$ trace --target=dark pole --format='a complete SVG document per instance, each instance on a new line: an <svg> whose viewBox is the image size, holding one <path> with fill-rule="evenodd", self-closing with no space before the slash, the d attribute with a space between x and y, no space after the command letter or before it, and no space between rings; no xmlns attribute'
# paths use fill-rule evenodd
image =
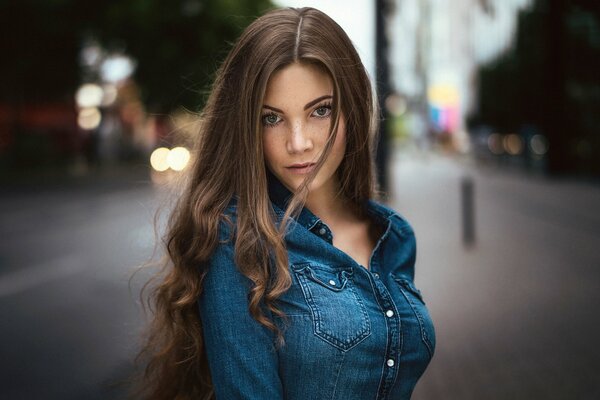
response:
<svg viewBox="0 0 600 400"><path fill-rule="evenodd" d="M474 188L473 178L469 176L464 176L461 180L461 193L462 223L463 243L465 247L470 247L474 245L476 237L475 226L475 211Z"/></svg>
<svg viewBox="0 0 600 400"><path fill-rule="evenodd" d="M542 99L545 117L545 130L550 142L548 154L548 162L549 172L553 174L565 172L569 167L571 161L568 154L569 134L565 121L565 84L566 80L565 67L565 39L566 35L565 18L568 0L545 0L547 16L545 20L545 53L546 59L544 64L546 96Z"/></svg>
<svg viewBox="0 0 600 400"><path fill-rule="evenodd" d="M376 0L376 47L375 51L376 63L376 84L378 95L378 101L381 108L381 116L379 132L379 139L377 147L376 160L379 188L384 195L387 195L389 191L388 168L389 152L389 141L387 129L387 121L389 114L385 106L385 100L391 92L391 89L388 58L388 49L389 45L386 30L386 16L391 12L392 4L392 0Z"/></svg>

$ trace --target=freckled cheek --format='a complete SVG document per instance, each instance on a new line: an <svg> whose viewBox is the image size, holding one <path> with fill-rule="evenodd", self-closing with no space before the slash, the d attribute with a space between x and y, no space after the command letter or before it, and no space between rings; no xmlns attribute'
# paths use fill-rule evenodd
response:
<svg viewBox="0 0 600 400"><path fill-rule="evenodd" d="M324 146L327 141L329 133L330 127L330 122L327 118L322 120L317 120L313 122L309 127L309 132L311 133L311 137L319 146L323 145Z"/></svg>

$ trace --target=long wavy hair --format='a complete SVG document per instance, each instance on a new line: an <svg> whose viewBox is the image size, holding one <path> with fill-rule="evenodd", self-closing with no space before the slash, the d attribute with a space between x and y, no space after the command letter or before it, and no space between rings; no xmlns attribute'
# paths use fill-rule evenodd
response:
<svg viewBox="0 0 600 400"><path fill-rule="evenodd" d="M284 238L285 224L276 224L267 189L267 168L264 161L261 116L262 104L267 84L274 72L293 63L308 63L316 65L329 74L333 84L333 110L328 143L318 161L316 171L327 157L334 140L340 115L344 115L346 126L346 153L337 172L342 194L360 211L374 194L373 146L378 114L369 79L357 53L350 40L341 27L325 14L313 8L288 8L270 11L249 25L235 44L218 71L206 105L200 116L200 126L194 150L195 161L189 171L185 186L171 214L164 240L166 262L162 272L151 280L148 301L153 315L146 342L139 356L145 367L140 397L151 399L212 399L214 395L203 343L202 326L197 304L207 269L207 261L218 244L218 225L226 218L223 212L234 196L237 201L237 214L235 230L235 261L240 272L250 279L253 285L249 295L249 312L255 320L277 334L278 344L283 345L283 336L273 321L266 317L260 309L264 306L276 316L285 316L275 301L292 285ZM316 170L294 194L285 215L292 216L300 210L306 198L308 184L315 174Z"/></svg>

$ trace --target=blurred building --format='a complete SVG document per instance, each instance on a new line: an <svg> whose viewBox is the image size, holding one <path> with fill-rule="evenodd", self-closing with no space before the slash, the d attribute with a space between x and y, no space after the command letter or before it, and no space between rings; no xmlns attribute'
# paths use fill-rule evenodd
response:
<svg viewBox="0 0 600 400"><path fill-rule="evenodd" d="M465 120L476 104L477 70L481 64L488 62L511 46L514 41L518 12L530 4L531 0L396 0L396 12L390 18L390 25L392 76L397 91L407 100L408 108L406 115L407 131L422 143L427 143L426 138L431 135L436 139L450 140L459 150L467 150Z"/></svg>
<svg viewBox="0 0 600 400"><path fill-rule="evenodd" d="M530 163L532 154L537 152L533 140L538 136L547 139L544 152L547 163L545 171L554 174L571 173L600 176L600 136L597 128L600 124L600 7L597 1L583 0L534 0L531 7L520 13L515 45L479 70L478 108L469 121L472 127L493 126L504 135L515 132L524 143L522 156Z"/></svg>

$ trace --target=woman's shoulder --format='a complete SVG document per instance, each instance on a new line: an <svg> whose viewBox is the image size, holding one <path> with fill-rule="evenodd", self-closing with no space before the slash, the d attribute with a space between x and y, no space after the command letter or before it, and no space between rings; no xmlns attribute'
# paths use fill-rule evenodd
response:
<svg viewBox="0 0 600 400"><path fill-rule="evenodd" d="M407 219L401 214L397 211L389 206L374 200L369 200L368 204L368 208L370 212L375 213L379 217L388 220L391 224L391 228L399 233L407 235L413 235L414 233L413 229L411 225Z"/></svg>

